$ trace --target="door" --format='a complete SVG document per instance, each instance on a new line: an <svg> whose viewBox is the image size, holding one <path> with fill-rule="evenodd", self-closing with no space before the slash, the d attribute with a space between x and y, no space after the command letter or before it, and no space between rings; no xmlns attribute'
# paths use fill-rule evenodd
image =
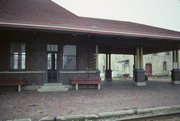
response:
<svg viewBox="0 0 180 121"><path fill-rule="evenodd" d="M146 75L152 75L152 64L146 64Z"/></svg>
<svg viewBox="0 0 180 121"><path fill-rule="evenodd" d="M48 53L48 81L49 83L53 82L57 82L57 73L58 75L57 67L57 53Z"/></svg>
<svg viewBox="0 0 180 121"><path fill-rule="evenodd" d="M58 75L57 62L58 48L58 46L56 45L47 45L47 82L50 83L56 83L58 79Z"/></svg>

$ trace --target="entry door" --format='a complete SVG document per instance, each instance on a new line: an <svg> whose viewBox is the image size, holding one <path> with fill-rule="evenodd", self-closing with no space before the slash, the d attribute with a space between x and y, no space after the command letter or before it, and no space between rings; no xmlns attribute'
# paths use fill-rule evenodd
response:
<svg viewBox="0 0 180 121"><path fill-rule="evenodd" d="M57 81L57 77L58 73L57 68L57 53L49 53L47 54L48 58L47 56L48 60L48 83L58 82Z"/></svg>
<svg viewBox="0 0 180 121"><path fill-rule="evenodd" d="M146 64L146 74L148 75L152 75L152 64Z"/></svg>

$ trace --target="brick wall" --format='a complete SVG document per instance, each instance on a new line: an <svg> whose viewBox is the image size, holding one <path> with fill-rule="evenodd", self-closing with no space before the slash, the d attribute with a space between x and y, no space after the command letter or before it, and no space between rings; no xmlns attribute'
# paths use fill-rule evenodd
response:
<svg viewBox="0 0 180 121"><path fill-rule="evenodd" d="M72 34L65 34L55 33L41 32L19 31L7 31L3 30L5 31L0 31L1 38L0 39L0 78L25 78L28 82L28 84L43 84L43 82L47 82L46 81L47 73L46 75L47 66L46 61L47 57L46 46L48 44L58 44L59 48L58 55L58 78L58 82L61 82L65 84L69 84L69 80L70 78L79 77L98 77L99 75L95 73L95 66L94 57L95 49L93 44L93 40L88 40L87 36L75 36ZM9 67L10 65L10 43L12 42L22 42L26 44L26 69L21 71L12 70L11 71ZM63 45L65 45L66 44L73 44L77 45L77 69L75 74L74 71L69 71L68 73L64 73L67 71L62 69L63 55L62 57L63 51ZM91 52L89 52L89 47L91 50ZM94 71L89 73L88 71Z"/></svg>

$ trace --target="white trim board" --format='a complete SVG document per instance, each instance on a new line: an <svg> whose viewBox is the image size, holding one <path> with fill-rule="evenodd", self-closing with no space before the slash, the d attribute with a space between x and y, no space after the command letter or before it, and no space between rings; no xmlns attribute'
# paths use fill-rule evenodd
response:
<svg viewBox="0 0 180 121"><path fill-rule="evenodd" d="M81 73L83 74L86 73L84 74L88 73L86 74L91 73L96 73L96 71L59 71L59 73L64 74L76 74Z"/></svg>
<svg viewBox="0 0 180 121"><path fill-rule="evenodd" d="M46 71L3 71L1 72L0 73L1 74L16 74L20 73L27 74L37 74L46 73Z"/></svg>

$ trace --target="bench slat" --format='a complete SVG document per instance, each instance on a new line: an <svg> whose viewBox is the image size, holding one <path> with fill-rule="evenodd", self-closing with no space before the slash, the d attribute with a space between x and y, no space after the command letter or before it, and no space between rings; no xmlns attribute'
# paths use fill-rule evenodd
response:
<svg viewBox="0 0 180 121"><path fill-rule="evenodd" d="M22 79L0 79L0 86L12 86L25 85L27 84L26 80Z"/></svg>
<svg viewBox="0 0 180 121"><path fill-rule="evenodd" d="M75 79L70 79L72 85L73 84L97 84L101 83L101 78L73 78Z"/></svg>
<svg viewBox="0 0 180 121"><path fill-rule="evenodd" d="M101 78L73 78L75 79L70 79L70 83L73 84L75 84L75 89L78 90L78 85L81 84L97 84L98 86L98 90L100 90L100 88Z"/></svg>

